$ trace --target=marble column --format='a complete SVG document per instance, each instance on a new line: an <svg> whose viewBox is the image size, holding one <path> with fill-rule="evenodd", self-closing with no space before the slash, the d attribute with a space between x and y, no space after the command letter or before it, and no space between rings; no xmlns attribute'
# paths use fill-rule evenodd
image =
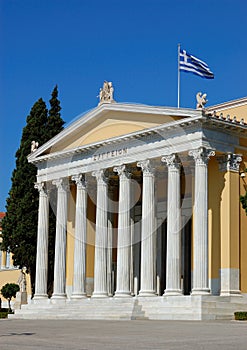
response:
<svg viewBox="0 0 247 350"><path fill-rule="evenodd" d="M74 254L74 267L73 286L72 299L80 299L86 297L86 246L87 238L87 192L86 185L85 176L81 174L77 175L71 177L72 181L75 181L77 187L76 200L75 228Z"/></svg>
<svg viewBox="0 0 247 350"><path fill-rule="evenodd" d="M154 277L154 265L155 261L154 252L154 248L155 240L154 242L155 232L155 207L154 186L154 182L155 178L154 173L154 169L152 168L150 160L137 162L137 166L142 168L143 175L142 214L141 242L141 276L139 296L155 296Z"/></svg>
<svg viewBox="0 0 247 350"><path fill-rule="evenodd" d="M194 223L193 255L194 259L193 264L193 282L192 295L201 295L210 293L208 275L208 161L210 157L215 155L214 151L201 147L198 149L189 151L189 155L193 157L195 162L195 166L194 205L193 219Z"/></svg>
<svg viewBox="0 0 247 350"><path fill-rule="evenodd" d="M118 231L117 254L117 273L116 288L115 297L129 297L131 293L130 292L130 250L131 242L130 201L130 186L131 182L130 180L131 174L127 170L125 165L120 165L122 166L114 167L113 171L118 173L119 177L119 199L118 222Z"/></svg>
<svg viewBox="0 0 247 350"><path fill-rule="evenodd" d="M112 259L113 239L113 224L115 208L114 203L114 186L112 183L112 185L108 190L108 218L107 239L107 284L108 296L113 296L114 291L113 280L112 276L113 272L112 269L113 269L112 265L113 265Z"/></svg>
<svg viewBox="0 0 247 350"><path fill-rule="evenodd" d="M182 295L181 284L181 206L180 179L180 172L181 164L179 159L176 154L172 154L162 158L162 161L166 163L168 167L168 185L167 208L167 253L166 276L166 286L165 295Z"/></svg>
<svg viewBox="0 0 247 350"><path fill-rule="evenodd" d="M107 246L108 230L107 226L108 212L108 185L104 170L99 170L92 173L92 175L96 177L97 183L97 197L96 220L95 245L95 251L94 274L94 291L92 297L102 298L108 296L107 283Z"/></svg>
<svg viewBox="0 0 247 350"><path fill-rule="evenodd" d="M45 185L42 181L42 183L36 183L35 187L39 192L39 202L38 221L37 244L36 266L35 289L34 300L41 299L48 299L47 290L48 268L48 242L49 220L49 199L47 190Z"/></svg>
<svg viewBox="0 0 247 350"><path fill-rule="evenodd" d="M67 178L61 178L52 182L57 188L57 209L56 228L55 251L54 276L54 289L52 299L65 300L66 298L66 249L67 227L67 212L69 184Z"/></svg>

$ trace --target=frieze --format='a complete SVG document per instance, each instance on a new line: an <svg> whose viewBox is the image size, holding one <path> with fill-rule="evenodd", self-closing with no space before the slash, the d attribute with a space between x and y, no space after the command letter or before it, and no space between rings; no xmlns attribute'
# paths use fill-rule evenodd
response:
<svg viewBox="0 0 247 350"><path fill-rule="evenodd" d="M112 151L103 152L98 154L94 154L93 156L93 160L96 161L107 159L123 155L126 155L128 152L128 148L119 148L121 149L110 150Z"/></svg>

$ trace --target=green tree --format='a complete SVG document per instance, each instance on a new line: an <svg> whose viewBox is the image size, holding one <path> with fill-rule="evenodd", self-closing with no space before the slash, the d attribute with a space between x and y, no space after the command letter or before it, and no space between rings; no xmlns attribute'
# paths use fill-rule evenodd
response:
<svg viewBox="0 0 247 350"><path fill-rule="evenodd" d="M31 142L34 140L41 145L46 141L45 130L47 123L48 113L45 102L40 98L33 106L26 120L26 125L23 129L20 146L16 153L16 167L12 175L12 186L7 200L6 211L6 215L2 223L2 238L3 236L2 248L12 252L15 266L19 266L21 268L25 266L30 274L32 288L34 288L35 271L36 251L37 222L38 202L38 197L37 190L33 188L36 180L36 167L28 162L27 157L30 153Z"/></svg>
<svg viewBox="0 0 247 350"><path fill-rule="evenodd" d="M48 253L48 285L47 287L48 291L48 295L51 296L53 291L54 269L55 244L56 222L56 206L57 200L56 191L53 187L50 190L50 197L49 220L49 230ZM51 95L51 99L49 100L50 106L48 120L46 129L47 131L47 138L48 140L52 138L56 135L63 130L64 121L61 117L60 110L61 112L60 102L58 99L58 89L57 84L53 90Z"/></svg>
<svg viewBox="0 0 247 350"><path fill-rule="evenodd" d="M13 172L12 177L12 184L6 204L6 215L2 223L2 236L3 240L1 245L2 249L7 250L12 252L15 266L26 267L27 271L30 275L32 295L35 291L36 250L37 238L38 211L39 193L34 187L36 180L37 168L32 164L28 163L27 157L30 153L31 145L32 140L38 142L40 146L46 142L62 130L64 122L61 118L60 112L61 108L58 98L58 89L55 85L50 102L51 107L48 114L45 102L40 98L33 106L26 120L26 125L23 129L20 146L16 153L16 167ZM55 213L50 209L49 242L49 266L48 285L51 289L53 278L55 230L56 224Z"/></svg>
<svg viewBox="0 0 247 350"><path fill-rule="evenodd" d="M247 216L247 190L244 196L240 196L240 201L244 210L245 210Z"/></svg>
<svg viewBox="0 0 247 350"><path fill-rule="evenodd" d="M19 287L18 284L12 283L7 283L2 287L1 291L0 291L3 297L8 300L9 311L11 311L11 304L10 306L11 299L16 297L16 293L19 291Z"/></svg>

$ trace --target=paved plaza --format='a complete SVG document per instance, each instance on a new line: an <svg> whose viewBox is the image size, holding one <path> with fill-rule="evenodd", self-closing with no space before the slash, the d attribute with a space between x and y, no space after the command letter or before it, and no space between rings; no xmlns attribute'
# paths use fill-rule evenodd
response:
<svg viewBox="0 0 247 350"><path fill-rule="evenodd" d="M247 346L247 322L241 321L146 321L88 321L54 320L2 320L0 322L0 350L26 350L47 349L52 350L56 349L85 350L93 349L97 350L126 349L146 349L189 350L194 349L199 350L203 349L217 350L221 349L228 350L246 350Z"/></svg>

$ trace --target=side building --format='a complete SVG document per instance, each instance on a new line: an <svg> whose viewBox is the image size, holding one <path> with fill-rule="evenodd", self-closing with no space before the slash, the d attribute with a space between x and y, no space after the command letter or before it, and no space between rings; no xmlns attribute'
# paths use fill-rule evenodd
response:
<svg viewBox="0 0 247 350"><path fill-rule="evenodd" d="M0 260L1 264L0 269L0 290L7 283L15 283L17 284L18 279L20 275L21 271L18 267L14 266L13 257L12 253L0 250ZM0 212L0 244L2 240L1 234L2 230L2 219L4 218L5 214L4 212ZM28 274L27 277L27 290L29 299L31 298L31 294L30 279ZM8 307L8 302L0 293L1 302L1 306L4 307ZM13 308L14 308L15 300L14 297L11 302Z"/></svg>
<svg viewBox="0 0 247 350"><path fill-rule="evenodd" d="M35 186L39 192L39 213L35 296L31 302L15 312L14 318L132 319L136 318L161 319L231 319L235 310L247 310L247 237L246 232L247 218L238 198L247 191L247 97L207 108L202 105L195 109L191 109L118 103L113 100L111 85L105 82L100 94L100 104L82 116L29 156L29 161L37 166L37 182ZM47 293L49 214L49 201L57 217L55 252L53 296L49 299ZM50 196L56 189L56 204Z"/></svg>

